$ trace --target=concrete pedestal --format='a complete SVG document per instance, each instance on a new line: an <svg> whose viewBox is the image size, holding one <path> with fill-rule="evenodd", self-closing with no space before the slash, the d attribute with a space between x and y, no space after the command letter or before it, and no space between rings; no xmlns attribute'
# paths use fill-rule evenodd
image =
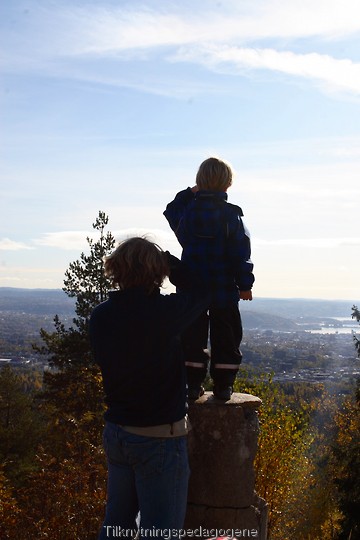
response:
<svg viewBox="0 0 360 540"><path fill-rule="evenodd" d="M228 402L217 401L209 391L203 396L189 405L189 416L192 427L188 438L191 473L189 485L188 502L185 529L201 531L203 537L220 536L229 536L221 532L234 531L233 535L242 538L256 538L260 540L266 540L267 508L265 501L259 498L254 491L255 479L253 464L256 453L259 428L257 412L262 400L253 395L236 393Z"/></svg>

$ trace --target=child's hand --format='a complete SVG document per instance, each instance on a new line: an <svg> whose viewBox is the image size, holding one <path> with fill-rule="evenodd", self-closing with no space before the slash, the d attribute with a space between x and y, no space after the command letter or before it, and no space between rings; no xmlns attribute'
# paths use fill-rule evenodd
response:
<svg viewBox="0 0 360 540"><path fill-rule="evenodd" d="M239 296L241 300L250 301L252 300L252 291L250 290L248 291L241 291L239 292Z"/></svg>
<svg viewBox="0 0 360 540"><path fill-rule="evenodd" d="M198 186L196 184L195 186L191 188L191 191L194 193L198 192L199 190Z"/></svg>

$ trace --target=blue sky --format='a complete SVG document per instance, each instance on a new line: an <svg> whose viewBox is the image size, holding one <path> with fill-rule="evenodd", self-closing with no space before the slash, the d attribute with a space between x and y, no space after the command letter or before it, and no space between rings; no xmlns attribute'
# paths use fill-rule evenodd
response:
<svg viewBox="0 0 360 540"><path fill-rule="evenodd" d="M100 209L109 214L110 228L118 240L133 234L149 233L161 246L179 255L181 251L161 212L178 190L193 184L198 165L212 154L230 161L236 173L234 184L229 191L229 200L243 208L245 223L251 231L256 278L254 296L359 300L360 238L359 228L360 164L360 6L358 0L299 0L157 1L13 0L0 3L1 134L0 169L0 286L40 288L61 288L66 267L86 248L86 235L95 236L91 226Z"/></svg>

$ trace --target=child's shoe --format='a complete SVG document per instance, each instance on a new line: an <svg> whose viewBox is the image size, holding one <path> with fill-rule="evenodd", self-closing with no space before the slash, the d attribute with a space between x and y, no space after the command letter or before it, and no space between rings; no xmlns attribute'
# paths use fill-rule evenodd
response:
<svg viewBox="0 0 360 540"><path fill-rule="evenodd" d="M220 400L227 401L231 399L231 396L233 392L233 387L231 386L217 386L215 385L213 389L213 394L215 398Z"/></svg>
<svg viewBox="0 0 360 540"><path fill-rule="evenodd" d="M196 400L203 395L205 391L203 386L199 385L200 386L189 386L188 391L188 399L193 401Z"/></svg>

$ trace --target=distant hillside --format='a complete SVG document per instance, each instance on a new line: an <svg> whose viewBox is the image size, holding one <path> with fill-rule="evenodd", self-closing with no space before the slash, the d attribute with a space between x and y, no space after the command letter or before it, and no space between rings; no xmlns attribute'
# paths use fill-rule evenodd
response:
<svg viewBox="0 0 360 540"><path fill-rule="evenodd" d="M351 309L354 304L360 306L360 301L354 300L355 301L332 300L302 299L288 299L266 298L256 298L251 302L241 302L241 309L242 313L249 312L257 312L266 313L292 319L296 319L300 317L312 318L313 317L321 318L334 317L347 317L351 316Z"/></svg>
<svg viewBox="0 0 360 540"><path fill-rule="evenodd" d="M37 289L5 288L0 288L0 311L7 311L25 313L37 315L52 316L56 314L66 316L73 316L75 300L69 297L60 289Z"/></svg>
<svg viewBox="0 0 360 540"><path fill-rule="evenodd" d="M354 303L360 306L360 302L299 299L254 298L253 302L241 302L240 305L244 327L250 329L292 331L298 328L296 324L301 318L308 322L319 322L319 319L324 319L330 317L349 317L351 313L351 308ZM56 313L62 318L67 319L73 317L75 300L69 297L60 289L30 289L0 288L0 312L6 312L21 315L22 320L26 314L38 317L36 321L37 326L42 318L47 319L46 326Z"/></svg>
<svg viewBox="0 0 360 540"><path fill-rule="evenodd" d="M293 320L268 313L262 313L255 311L246 310L242 310L241 315L244 329L255 330L253 329L266 330L281 331L285 332L298 330L298 326Z"/></svg>

